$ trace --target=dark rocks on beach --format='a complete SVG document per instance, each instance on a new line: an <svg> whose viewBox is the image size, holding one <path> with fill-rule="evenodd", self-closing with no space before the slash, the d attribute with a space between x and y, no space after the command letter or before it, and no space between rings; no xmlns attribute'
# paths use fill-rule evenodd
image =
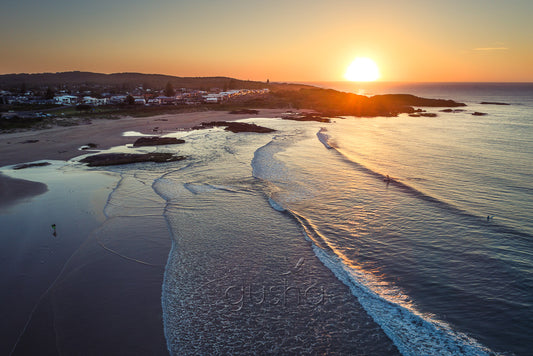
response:
<svg viewBox="0 0 533 356"><path fill-rule="evenodd" d="M479 112L476 112L472 113L472 115L477 116L484 116L488 114L486 113Z"/></svg>
<svg viewBox="0 0 533 356"><path fill-rule="evenodd" d="M466 110L460 109L442 109L444 110L440 110L440 112L451 113L456 113L463 112Z"/></svg>
<svg viewBox="0 0 533 356"><path fill-rule="evenodd" d="M171 153L151 153L141 154L119 153L110 153L106 154L102 154L89 156L79 161L83 163L87 163L89 167L98 166L102 166L119 165L144 162L151 162L162 163L183 160L185 156L175 156Z"/></svg>
<svg viewBox="0 0 533 356"><path fill-rule="evenodd" d="M38 140L25 140L27 141L22 141L21 143L25 144L36 143L40 141Z"/></svg>
<svg viewBox="0 0 533 356"><path fill-rule="evenodd" d="M259 112L258 110L248 109L240 109L242 110L238 110L230 111L229 114L248 114L255 115L259 114Z"/></svg>
<svg viewBox="0 0 533 356"><path fill-rule="evenodd" d="M332 119L323 116L323 115L315 113L301 113L303 114L291 115L287 115L282 117L282 119L286 120L303 121L312 121L330 123Z"/></svg>
<svg viewBox="0 0 533 356"><path fill-rule="evenodd" d="M435 113L429 113L425 112L423 113L419 113L419 116L424 117L435 117L439 116Z"/></svg>
<svg viewBox="0 0 533 356"><path fill-rule="evenodd" d="M495 102L482 102L479 104L488 105L510 105L509 103Z"/></svg>
<svg viewBox="0 0 533 356"><path fill-rule="evenodd" d="M225 127L225 131L230 131L234 133L244 132L265 133L269 133L277 131L270 128L263 127L258 125L246 123L236 122L215 121L207 123L202 123L199 125L192 128L195 129L204 129L216 127Z"/></svg>
<svg viewBox="0 0 533 356"><path fill-rule="evenodd" d="M46 162L37 162L39 163L34 163L20 164L13 167L14 170L27 169L25 168L38 167L47 166L51 164L52 163Z"/></svg>
<svg viewBox="0 0 533 356"><path fill-rule="evenodd" d="M134 147L149 146L166 145L177 144L181 144L185 142L184 140L171 137L141 137L135 141L133 145Z"/></svg>

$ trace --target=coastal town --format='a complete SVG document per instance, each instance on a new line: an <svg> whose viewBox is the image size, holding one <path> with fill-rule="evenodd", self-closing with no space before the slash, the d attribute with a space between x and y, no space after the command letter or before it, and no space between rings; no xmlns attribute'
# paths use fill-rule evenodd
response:
<svg viewBox="0 0 533 356"><path fill-rule="evenodd" d="M141 84L130 90L120 90L98 86L66 88L56 88L44 87L33 89L18 88L14 90L0 90L0 106L12 108L25 108L21 110L9 110L1 112L1 118L8 118L15 115L19 116L24 115L28 117L52 116L53 114L30 109L65 107L75 107L85 110L105 106L157 106L172 105L176 106L189 105L218 104L236 102L266 95L271 91L267 88L261 89L231 89L212 88L205 90L186 88L175 89L168 82L165 89L146 88Z"/></svg>

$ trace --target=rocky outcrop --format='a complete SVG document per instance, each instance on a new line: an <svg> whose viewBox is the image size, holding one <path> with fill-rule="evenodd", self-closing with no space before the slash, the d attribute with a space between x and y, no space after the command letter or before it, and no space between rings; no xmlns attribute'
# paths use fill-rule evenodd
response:
<svg viewBox="0 0 533 356"><path fill-rule="evenodd" d="M326 113L330 116L346 116L369 117L384 116L388 117L395 116L402 113L416 113L415 107L459 107L467 105L451 100L423 98L407 94L395 94L377 95L370 97L328 89L314 88L311 89L303 89L296 91L279 91L271 93L271 97L278 100L279 104L290 104L291 107L312 109L318 112Z"/></svg>
<svg viewBox="0 0 533 356"><path fill-rule="evenodd" d="M242 110L238 110L230 111L229 114L241 114L258 115L259 113L259 111L258 110L250 109L240 109Z"/></svg>
<svg viewBox="0 0 533 356"><path fill-rule="evenodd" d="M184 140L171 137L141 137L135 141L133 145L134 147L149 146L167 145L176 144L181 144L185 142Z"/></svg>
<svg viewBox="0 0 533 356"><path fill-rule="evenodd" d="M483 116L487 115L487 113L479 112L476 112L472 113L472 115L477 116Z"/></svg>
<svg viewBox="0 0 533 356"><path fill-rule="evenodd" d="M495 102L482 102L479 104L488 105L510 105L509 103Z"/></svg>
<svg viewBox="0 0 533 356"><path fill-rule="evenodd" d="M13 167L14 170L27 169L25 168L38 167L47 166L51 164L52 163L46 162L37 162L39 163L34 163L20 164Z"/></svg>
<svg viewBox="0 0 533 356"><path fill-rule="evenodd" d="M325 117L323 115L315 113L299 113L301 114L290 115L286 115L281 118L285 120L304 121L314 121L319 122L330 123L332 119Z"/></svg>
<svg viewBox="0 0 533 356"><path fill-rule="evenodd" d="M442 109L444 110L440 110L440 112L451 113L456 113L463 112L466 110L460 109Z"/></svg>
<svg viewBox="0 0 533 356"><path fill-rule="evenodd" d="M182 156L176 156L170 153L149 153L143 154L121 153L109 153L107 154L101 154L89 156L81 160L82 163L87 163L89 167L96 166L102 166L119 165L144 162L153 162L162 163L182 160L186 158Z"/></svg>
<svg viewBox="0 0 533 356"><path fill-rule="evenodd" d="M245 132L264 133L268 133L275 132L276 130L268 128L253 124L238 122L215 121L213 122L203 123L197 126L193 127L193 129L204 129L216 127L225 127L225 131L230 131L234 133Z"/></svg>

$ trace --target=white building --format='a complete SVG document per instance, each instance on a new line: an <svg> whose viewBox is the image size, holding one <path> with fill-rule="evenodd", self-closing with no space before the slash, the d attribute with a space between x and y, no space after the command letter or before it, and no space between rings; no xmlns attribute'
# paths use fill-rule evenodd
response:
<svg viewBox="0 0 533 356"><path fill-rule="evenodd" d="M58 96L54 97L54 101L56 104L67 105L73 105L77 103L78 102L78 98L77 96L67 95L61 95L63 96Z"/></svg>
<svg viewBox="0 0 533 356"><path fill-rule="evenodd" d="M126 101L127 95L115 95L110 97L109 102L115 104L124 103Z"/></svg>
<svg viewBox="0 0 533 356"><path fill-rule="evenodd" d="M108 103L108 99L104 98L101 98L101 99L88 96L85 96L83 99L83 103L88 105L97 106L105 105Z"/></svg>

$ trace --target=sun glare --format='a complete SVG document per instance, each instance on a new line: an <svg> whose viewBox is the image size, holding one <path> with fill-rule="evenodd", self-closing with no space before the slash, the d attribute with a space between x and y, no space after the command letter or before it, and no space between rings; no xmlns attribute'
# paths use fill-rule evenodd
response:
<svg viewBox="0 0 533 356"><path fill-rule="evenodd" d="M376 63L372 59L365 57L357 57L350 65L347 69L345 74L345 78L350 81L358 81L362 82L373 81L377 80L380 76L379 69Z"/></svg>

